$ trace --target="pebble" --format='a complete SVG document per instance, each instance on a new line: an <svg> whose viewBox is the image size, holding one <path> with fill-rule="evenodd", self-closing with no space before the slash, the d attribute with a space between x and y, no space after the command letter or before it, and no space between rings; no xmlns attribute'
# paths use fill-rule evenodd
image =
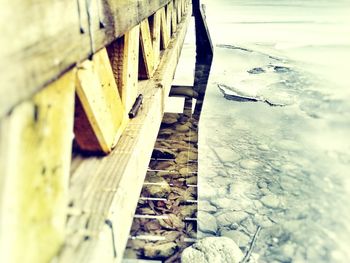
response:
<svg viewBox="0 0 350 263"><path fill-rule="evenodd" d="M259 74L267 72L263 69L264 68L258 67L251 69L247 71L248 73L253 74Z"/></svg>
<svg viewBox="0 0 350 263"><path fill-rule="evenodd" d="M243 233L243 232L236 230L231 230L229 231L223 231L222 230L221 235L227 237L231 239L241 248L247 247L250 241L250 237Z"/></svg>
<svg viewBox="0 0 350 263"><path fill-rule="evenodd" d="M239 163L242 168L251 170L254 169L258 168L260 165L260 163L254 160L248 159L240 161L240 163Z"/></svg>
<svg viewBox="0 0 350 263"><path fill-rule="evenodd" d="M262 197L260 201L263 202L261 203L267 207L272 208L278 208L280 204L279 198L275 195L271 194L267 195L266 195Z"/></svg>
<svg viewBox="0 0 350 263"><path fill-rule="evenodd" d="M216 218L212 215L206 212L200 211L199 210L197 218L197 222L199 230L203 232L212 234L216 234L217 228L218 228Z"/></svg>
<svg viewBox="0 0 350 263"><path fill-rule="evenodd" d="M186 132L190 130L190 128L186 125L176 125L176 131L182 132Z"/></svg>
<svg viewBox="0 0 350 263"><path fill-rule="evenodd" d="M171 125L177 122L178 121L177 118L176 118L172 116L170 116L164 115L163 120L162 118L162 123L167 125Z"/></svg>
<svg viewBox="0 0 350 263"><path fill-rule="evenodd" d="M227 198L223 197L225 198L219 198L212 200L211 199L212 204L216 206L218 208L224 208L228 209L228 208L232 210L242 210L239 203L237 201Z"/></svg>
<svg viewBox="0 0 350 263"><path fill-rule="evenodd" d="M268 145L264 144L260 145L258 145L257 148L262 151L269 151L270 149Z"/></svg>
<svg viewBox="0 0 350 263"><path fill-rule="evenodd" d="M208 201L204 200L200 200L198 203L198 211L202 211L210 213L214 213L218 210L215 206L211 205Z"/></svg>
<svg viewBox="0 0 350 263"><path fill-rule="evenodd" d="M152 158L170 159L171 159L175 158L176 154L175 152L168 149L154 148L153 152L152 153Z"/></svg>
<svg viewBox="0 0 350 263"><path fill-rule="evenodd" d="M235 152L234 150L226 148L227 147L216 147L215 150L214 150L217 155L217 156L222 163L229 162L234 162L240 159L240 155Z"/></svg>
<svg viewBox="0 0 350 263"><path fill-rule="evenodd" d="M244 220L248 217L248 214L242 211L231 211L233 212L228 212L221 214L218 216L217 217L218 224L221 226L228 226L232 224L233 223L239 223Z"/></svg>
<svg viewBox="0 0 350 263"><path fill-rule="evenodd" d="M177 247L177 244L174 242L170 242L161 244L149 242L144 246L144 253L146 257L154 258L155 257L160 257L164 258L169 257L174 254L175 251Z"/></svg>

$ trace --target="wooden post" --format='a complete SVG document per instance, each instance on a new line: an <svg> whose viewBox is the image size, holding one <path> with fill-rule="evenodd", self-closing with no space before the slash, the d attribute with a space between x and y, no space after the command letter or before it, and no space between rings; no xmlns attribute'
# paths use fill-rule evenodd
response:
<svg viewBox="0 0 350 263"><path fill-rule="evenodd" d="M77 74L77 103L74 129L77 143L82 150L93 152L98 152L109 153L115 145L125 125L125 115L123 107L114 78L106 49L103 49L95 54L92 61L87 60L79 66Z"/></svg>
<svg viewBox="0 0 350 263"><path fill-rule="evenodd" d="M139 30L140 32L139 24L127 32L123 37L119 38L113 42L107 48L108 53L111 63L113 72L125 110L126 114L129 112L138 94L138 74L139 52Z"/></svg>
<svg viewBox="0 0 350 263"><path fill-rule="evenodd" d="M166 14L164 6L163 8L159 10L161 19L161 47L162 49L166 49L169 43L170 39L170 33L171 27L168 27ZM170 26L170 23L169 24Z"/></svg>
<svg viewBox="0 0 350 263"><path fill-rule="evenodd" d="M153 76L154 70L155 70L154 51L153 51L151 35L148 18L140 22L140 38L142 58L140 59L139 76L140 79L148 79Z"/></svg>
<svg viewBox="0 0 350 263"><path fill-rule="evenodd" d="M65 233L66 212L68 196L68 185L71 157L73 133L74 98L75 72L70 71L40 92L31 99L21 103L8 115L1 120L0 137L1 152L0 165L1 170L0 191L0 262L13 263L21 262L36 263L49 262L58 251L63 241Z"/></svg>

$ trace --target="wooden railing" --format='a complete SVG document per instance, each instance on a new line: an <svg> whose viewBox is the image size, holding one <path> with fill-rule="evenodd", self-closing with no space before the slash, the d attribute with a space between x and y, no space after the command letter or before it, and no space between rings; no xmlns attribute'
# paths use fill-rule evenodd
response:
<svg viewBox="0 0 350 263"><path fill-rule="evenodd" d="M0 262L48 262L54 258L60 262L120 262L149 159L164 110L165 99L168 95L192 11L188 0L102 1L73 2L65 0L53 3L10 2L1 21L1 26L16 7L15 25L8 22L4 37L6 49L1 51L1 58L0 119ZM135 119L129 119L128 114L138 94L143 94L143 103ZM18 37L11 44L5 34L12 34L15 26L19 32ZM73 137L75 147L89 155L72 155Z"/></svg>

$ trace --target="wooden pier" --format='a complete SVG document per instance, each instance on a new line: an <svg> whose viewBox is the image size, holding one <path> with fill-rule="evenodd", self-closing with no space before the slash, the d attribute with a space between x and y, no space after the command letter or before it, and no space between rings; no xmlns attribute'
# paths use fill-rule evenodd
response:
<svg viewBox="0 0 350 263"><path fill-rule="evenodd" d="M0 16L0 26L2 34L0 57L1 61L0 120L0 262L121 262L137 202L164 111L166 97L168 96L192 12L192 2L188 0L120 0L92 1L88 0L66 1L54 2L45 1L35 2L12 1L5 4ZM132 116L128 113L141 93L142 103Z"/></svg>

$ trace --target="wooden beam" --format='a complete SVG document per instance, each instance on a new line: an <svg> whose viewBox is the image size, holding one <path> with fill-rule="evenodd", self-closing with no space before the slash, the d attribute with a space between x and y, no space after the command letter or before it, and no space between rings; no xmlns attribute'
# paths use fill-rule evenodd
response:
<svg viewBox="0 0 350 263"><path fill-rule="evenodd" d="M177 28L177 7L176 2L177 4L176 0L171 0L173 1L172 16L171 21L172 19L172 34L174 34L176 32Z"/></svg>
<svg viewBox="0 0 350 263"><path fill-rule="evenodd" d="M74 130L77 143L82 150L92 152L96 152L109 153L115 145L125 125L125 115L124 108L120 99L117 87L106 49L103 49L95 54L92 61L88 60L83 63L78 67L76 93L77 91L77 105L76 109Z"/></svg>
<svg viewBox="0 0 350 263"><path fill-rule="evenodd" d="M182 18L182 0L176 0L177 4L177 23L180 23Z"/></svg>
<svg viewBox="0 0 350 263"><path fill-rule="evenodd" d="M67 226L68 235L64 246L57 260L64 263L77 262L83 263L88 262L121 262L136 206L160 124L164 109L164 102L168 95L182 47L190 17L190 11L179 26L178 30L170 44L169 49L165 50L158 68L151 79L140 82L140 91L144 96L143 105L136 118L131 120L113 152L109 155L102 158L92 157L85 159L77 165L71 178L70 201L71 206Z"/></svg>
<svg viewBox="0 0 350 263"><path fill-rule="evenodd" d="M123 1L107 0L85 1L81 0L73 1L69 0L36 2L30 1L13 0L4 2L1 9L0 22L1 41L0 46L0 77L1 81L0 94L0 118L9 112L15 105L28 98L78 63L85 60L93 53L109 44L118 37L123 35L132 28L167 4L171 0L153 0L147 1L133 0Z"/></svg>
<svg viewBox="0 0 350 263"><path fill-rule="evenodd" d="M129 112L138 94L138 88L137 81L138 83L139 43L139 33L140 29L139 24L127 32L123 37L116 40L109 46L107 48L113 71L115 80L116 80L125 110L126 114Z"/></svg>
<svg viewBox="0 0 350 263"><path fill-rule="evenodd" d="M169 43L170 39L170 33L171 27L168 27L166 13L164 6L163 8L159 10L161 19L161 47L162 49L166 49ZM170 26L170 23L169 24Z"/></svg>
<svg viewBox="0 0 350 263"><path fill-rule="evenodd" d="M64 238L68 195L68 183L71 157L73 133L74 98L75 72L71 71L66 74L29 100L20 104L7 116L1 119L0 132L0 142L1 148L0 166L1 170L0 185L0 262L17 263L15 262L41 263L48 262L59 250Z"/></svg>
<svg viewBox="0 0 350 263"><path fill-rule="evenodd" d="M142 59L140 59L139 76L140 79L146 79L151 78L153 74L155 69L154 52L153 50L151 34L148 19L144 19L140 24L140 41L141 47Z"/></svg>
<svg viewBox="0 0 350 263"><path fill-rule="evenodd" d="M160 39L161 15L161 10L159 10L152 16L151 25L151 34L152 40L154 64L154 68L158 68L157 67L159 63L160 55Z"/></svg>
<svg viewBox="0 0 350 263"><path fill-rule="evenodd" d="M173 9L173 0L171 0L166 7L166 14L167 26L169 34L169 39L171 39L173 32L172 25Z"/></svg>

